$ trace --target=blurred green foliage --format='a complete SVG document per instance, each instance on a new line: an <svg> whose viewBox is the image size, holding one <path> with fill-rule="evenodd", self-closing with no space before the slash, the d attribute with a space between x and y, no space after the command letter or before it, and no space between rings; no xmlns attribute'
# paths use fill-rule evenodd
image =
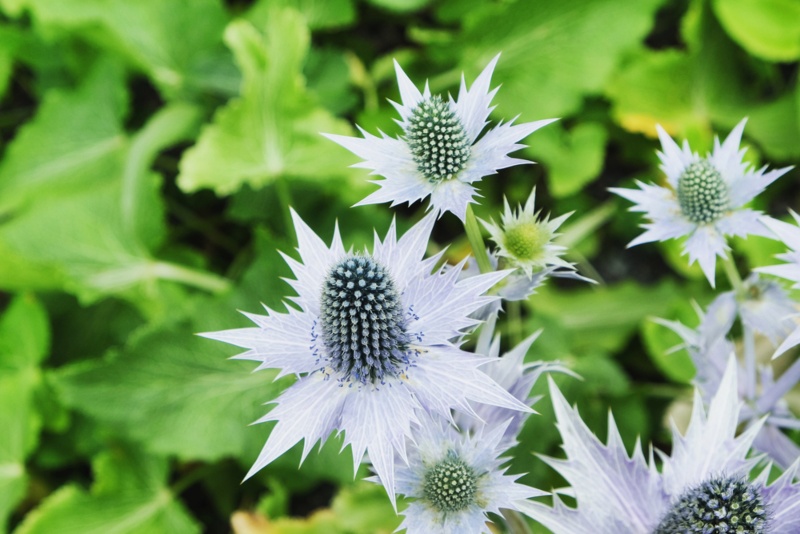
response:
<svg viewBox="0 0 800 534"><path fill-rule="evenodd" d="M366 173L349 167L356 159L318 133L356 134L355 126L398 133L389 99L399 99L390 60L397 59L420 86L427 77L434 92L455 91L463 70L469 81L499 52L495 120L562 118L529 138L524 154L540 165L510 169L483 181L479 217L496 217L504 196L521 202L536 185L540 205L557 216L571 210L571 259L603 286L551 283L511 315L503 346L536 329L545 328L527 358L565 361L584 379L557 378L569 399L577 402L590 426L603 436L610 406L629 447L637 437L665 446L662 419L669 402L685 393L693 371L685 353L667 354L679 340L650 320L654 315L696 324L690 301L706 304L714 295L674 243L625 250L640 221L605 188L662 179L655 154L655 124L703 151L744 116L750 117L745 134L751 162L779 166L800 160L800 5L794 0L503 0L0 0L0 435L0 529L21 534L115 532L360 533L393 531L399 522L379 487L353 481L353 465L334 438L298 470L298 447L245 483L239 484L270 430L269 425L249 426L292 378L273 381L275 373L226 359L233 350L192 334L247 324L235 310L258 312L260 303L279 308L290 288L279 278L291 275L277 251L292 252L294 236L287 220L290 204L326 239L338 219L348 244L363 246L396 215L402 229L420 217L423 207L351 206L371 190ZM543 490L562 483L533 453L558 454L559 438L545 397L523 430L511 467ZM799 172L795 169L758 200L758 207L778 216L800 205ZM448 214L438 223L431 252L450 244L446 257L456 261L468 251L457 221ZM767 264L777 248L763 239L734 244L743 267Z"/></svg>

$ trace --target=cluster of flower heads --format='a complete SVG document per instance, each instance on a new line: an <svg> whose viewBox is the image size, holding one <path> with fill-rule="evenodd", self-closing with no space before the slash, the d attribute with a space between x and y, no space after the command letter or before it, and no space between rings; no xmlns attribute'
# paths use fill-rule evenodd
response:
<svg viewBox="0 0 800 534"><path fill-rule="evenodd" d="M394 223L383 238L376 234L370 250L347 249L337 227L328 245L292 210L300 260L283 255L295 278L288 281L295 292L284 312L266 308L266 315L246 314L256 326L202 334L247 350L234 358L257 361L259 369L278 369L277 377L294 374L296 381L272 401L273 408L257 422L276 422L248 478L302 441L302 458L333 434L341 434L356 467L366 459L394 505L397 494L409 499L400 528L412 533L490 533L487 514L523 513L558 533L793 532L800 528L800 487L795 483L798 461L778 460L788 470L770 485L767 468L751 482L749 474L762 458L748 455L752 445L772 456L767 429L791 428L798 421L779 402L800 376L792 367L776 381L762 368L759 395L746 384L753 362L738 370L727 337L735 318L785 347L800 340L784 320L795 310L780 286L753 277L735 291L718 297L696 331L677 323L665 323L681 334L699 369L692 422L684 435L673 429L673 454L658 454L663 464L659 473L652 452L646 461L639 444L629 457L611 417L607 446L596 439L550 380L550 391L568 459L545 458L573 487L549 493L529 487L506 473L504 456L517 442L517 434L537 399L529 396L534 383L545 373L572 373L559 363L524 363L537 331L502 356L495 326L504 301L527 299L550 275L586 281L562 255L567 250L553 241L569 213L552 219L535 210L535 189L523 206L512 209L507 200L499 221L481 221L496 246L493 252L473 243L473 252L485 262L467 257L455 265L443 265L441 253L425 257L435 221L447 211L480 232L470 206L478 195L474 184L497 170L527 162L508 155L524 146L518 142L553 120L516 124L511 120L484 132L496 90L490 88L496 56L470 87L462 80L457 100L419 90L395 63L401 102L396 104L402 135L327 136L364 160L356 165L374 171L379 189L359 203L412 203L429 197L429 213L399 238ZM659 131L664 148L660 154L670 187L640 184L638 190L615 189L653 220L634 244L687 235L689 259L698 261L713 285L715 258L727 254L726 235L791 233L790 265L763 271L800 281L800 229L760 218L758 212L741 207L786 170L750 172L741 162L742 123L704 160ZM480 328L473 351L464 350L468 336ZM565 506L559 495L577 500L577 507ZM552 498L553 507L534 498ZM748 427L736 437L739 422ZM739 398L750 402L741 411Z"/></svg>

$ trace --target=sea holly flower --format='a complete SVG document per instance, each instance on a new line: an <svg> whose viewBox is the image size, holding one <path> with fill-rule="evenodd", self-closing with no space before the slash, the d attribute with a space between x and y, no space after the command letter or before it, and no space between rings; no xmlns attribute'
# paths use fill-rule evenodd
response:
<svg viewBox="0 0 800 534"><path fill-rule="evenodd" d="M761 458L747 455L761 424L755 424L736 437L739 407L735 361L730 359L719 389L706 413L699 392L695 392L692 414L686 433L682 434L673 426L673 446L671 456L658 452L663 469L657 470L652 452L646 460L640 443L636 443L632 456L628 455L613 419L609 415L608 440L605 445L597 439L551 381L550 387L559 430L563 440L567 459L544 458L570 483L569 493L578 501L575 508L565 505L556 493L553 507L537 502L521 502L522 511L557 534L658 534L736 532L757 534L771 532L796 532L800 525L800 485L795 481L800 464L795 463L772 483L768 485L769 465L751 482L748 475Z"/></svg>
<svg viewBox="0 0 800 534"><path fill-rule="evenodd" d="M763 279L754 273L744 281L741 296L732 291L719 294L704 312L699 309L700 323L695 330L675 321L657 320L682 337L683 344L675 348L686 348L696 368L695 383L705 403L709 403L718 390L730 355L736 351L736 345L727 337L738 316L742 321L745 340L741 345L744 349L743 363L737 363L739 380L737 391L742 408L739 412L739 423L748 426L767 418L753 444L754 448L765 453L783 468L787 467L800 457L800 449L781 429L800 429L800 420L790 411L784 398L800 379L800 364L785 369L776 380L771 366L757 366L755 354L746 354L748 350L755 351L754 338L747 339L754 331L764 335L776 346L791 332L786 317L794 311L794 303L778 284Z"/></svg>
<svg viewBox="0 0 800 534"><path fill-rule="evenodd" d="M279 376L294 374L299 379L272 402L277 405L257 422L276 421L270 436L249 474L248 478L303 439L303 460L318 440L324 440L334 431L344 432L344 446L350 444L356 468L366 453L394 503L394 456L406 457L405 442L421 413L451 418L451 410L471 410L470 403L485 403L529 412L530 408L512 396L479 369L489 359L460 350L459 341L464 332L478 323L468 315L496 298L483 294L507 273L493 273L458 281L458 269L434 269L441 255L423 259L435 216L429 215L397 240L394 222L383 241L376 234L372 251L345 251L337 226L331 245L327 246L292 210L301 262L283 255L297 279L287 281L298 295L289 299L300 309L290 306L285 314L267 308L267 315L245 314L258 326L203 334L207 337L249 349L235 358L259 361L257 369L280 368Z"/></svg>
<svg viewBox="0 0 800 534"><path fill-rule="evenodd" d="M725 259L728 249L726 236L768 235L758 221L760 213L744 206L775 180L790 170L789 167L766 172L766 165L756 171L742 160L746 149L740 149L741 138L746 120L742 120L731 132L722 144L715 138L714 151L703 158L691 150L687 141L678 146L661 127L656 126L663 150L658 154L667 179L667 187L637 181L638 189L610 188L611 191L635 203L631 210L645 213L651 222L641 225L647 230L631 242L629 246L687 236L683 254L689 254L690 265L697 261L712 286L715 286L715 269L717 256Z"/></svg>
<svg viewBox="0 0 800 534"><path fill-rule="evenodd" d="M557 230L572 213L565 214L551 221L547 215L540 219L540 211L534 211L536 191L534 187L524 206L518 205L516 211L510 208L508 201L504 197L504 211L501 217L501 224L480 220L497 246L497 255L507 261L510 266L521 269L530 278L535 271L540 271L549 267L559 268L574 271L573 265L559 257L566 251L566 247L555 244L553 239L558 236Z"/></svg>
<svg viewBox="0 0 800 534"><path fill-rule="evenodd" d="M777 276L792 281L794 290L800 288L800 227L769 217L765 216L761 218L761 222L783 242L791 251L776 256L787 263L771 266L757 268L756 271ZM800 325L793 321L793 331L777 349L773 357L776 357L800 343ZM795 221L800 224L800 215L790 210ZM793 320L797 315L797 310L792 310L792 317L786 317Z"/></svg>
<svg viewBox="0 0 800 534"><path fill-rule="evenodd" d="M510 421L490 427L483 427L471 435L461 435L443 423L425 420L409 449L408 465L399 465L396 482L396 491L413 501L402 513L404 519L398 530L406 529L407 534L428 534L433 532L447 534L476 533L492 534L487 524L487 513L500 514L502 509L516 510L529 498L545 495L543 492L515 482L521 475L509 476L501 466L504 460L498 458L504 451L505 435Z"/></svg>
<svg viewBox="0 0 800 534"><path fill-rule="evenodd" d="M541 330L535 332L504 354L500 356L500 334L495 335L496 316L491 316L482 327L475 348L475 353L492 359L481 370L517 399L532 407L542 396L530 397L531 390L540 377L545 373L557 372L579 377L558 362L549 362L541 361L525 363L525 357L534 342L541 335ZM474 434L478 433L482 428L502 425L506 428L501 444L506 449L513 447L520 429L529 413L484 404L474 405L474 415L459 413L455 415L454 419L460 431Z"/></svg>
<svg viewBox="0 0 800 534"><path fill-rule="evenodd" d="M498 60L499 54L489 64L468 90L463 75L457 100L430 94L428 85L421 93L395 61L395 66L402 103L391 102L400 114L398 123L404 132L399 138L393 138L380 131L380 138L360 129L363 138L326 134L329 138L365 160L353 166L369 169L384 178L373 182L380 187L356 205L390 202L392 207L405 202L411 204L430 196L429 208L438 214L449 211L465 221L467 204L474 202L477 193L473 183L504 168L530 162L507 155L525 146L518 142L556 118L513 125L514 120L499 124L479 137L487 124L493 98L498 88L490 90L491 76Z"/></svg>

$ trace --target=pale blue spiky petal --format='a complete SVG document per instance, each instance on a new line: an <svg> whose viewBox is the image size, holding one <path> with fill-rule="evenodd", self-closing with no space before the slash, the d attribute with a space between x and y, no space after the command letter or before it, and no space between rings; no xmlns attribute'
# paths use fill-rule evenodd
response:
<svg viewBox="0 0 800 534"><path fill-rule="evenodd" d="M478 139L487 122L488 116L492 109L491 101L497 91L490 88L492 74L498 60L499 54L487 66L469 89L462 77L458 100L450 99L449 105L464 127L471 146L469 159L456 178L433 184L419 172L408 144L403 138L392 138L381 132L379 137L360 129L361 139L332 134L322 134L364 160L352 166L369 169L384 179L371 181L380 187L356 205L390 202L392 207L404 203L412 204L430 196L429 209L438 215L448 211L465 221L467 205L475 202L477 192L471 184L504 168L531 162L507 155L524 147L519 141L556 119L551 119L522 124L502 123L485 133ZM395 60L395 67L401 99L400 103L391 102L400 115L399 124L405 133L415 108L424 100L431 98L427 84L421 93Z"/></svg>

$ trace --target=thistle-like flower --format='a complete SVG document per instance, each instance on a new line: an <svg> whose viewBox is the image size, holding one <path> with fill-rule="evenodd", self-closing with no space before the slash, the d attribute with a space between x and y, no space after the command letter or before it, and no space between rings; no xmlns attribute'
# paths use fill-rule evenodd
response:
<svg viewBox="0 0 800 534"><path fill-rule="evenodd" d="M787 467L800 457L800 448L781 430L800 428L800 422L789 409L783 397L800 381L800 363L789 367L775 381L771 365L758 366L756 362L754 332L764 335L776 346L791 332L786 317L794 311L794 303L778 284L760 278L755 272L744 283L744 290L740 296L731 291L718 295L705 312L697 310L701 321L695 330L675 321L657 320L682 337L683 344L675 348L686 348L697 370L694 382L705 403L710 402L719 389L729 357L737 348L728 336L738 315L741 321L744 335L742 363L737 364L739 381L737 392L742 408L739 412L739 423L748 426L767 418L753 444L754 448L765 453L780 466Z"/></svg>
<svg viewBox="0 0 800 534"><path fill-rule="evenodd" d="M398 467L397 480L397 492L413 500L402 513L405 517L398 530L405 528L408 534L426 534L434 532L443 534L480 533L492 534L487 523L486 513L500 514L501 509L516 510L529 498L545 495L543 492L516 482L520 475L509 476L501 466L503 460L497 458L504 452L504 436L510 421L491 427L483 427L472 435L459 435L450 427L438 422L424 421L409 451L409 464Z"/></svg>
<svg viewBox="0 0 800 534"><path fill-rule="evenodd" d="M765 216L760 219L763 224L779 238L791 251L778 255L778 259L788 262L783 264L758 268L754 270L764 273L775 275L793 282L793 289L800 289L800 227L769 217ZM773 357L776 357L800 343L800 326L795 323L795 327L792 332L777 349ZM800 224L800 215L790 210L790 212L797 223ZM797 310L792 310L792 316L797 316Z"/></svg>
<svg viewBox="0 0 800 534"><path fill-rule="evenodd" d="M493 273L458 281L458 269L433 269L441 255L423 259L435 216L429 215L397 241L394 222L383 242L376 234L372 251L346 252L337 228L329 247L292 211L301 262L284 255L296 278L288 281L298 295L289 299L301 309L289 306L286 314L267 309L267 316L245 314L258 326L203 334L207 337L249 349L235 358L261 362L257 369L280 368L279 376L294 374L299 379L274 401L277 406L257 422L276 421L273 431L247 477L251 476L303 439L303 459L318 440L324 440L334 431L344 432L344 443L350 445L356 467L366 453L394 503L394 454L406 459L405 441L421 413L435 414L450 419L452 409L471 411L470 402L485 403L525 411L531 410L478 369L489 359L460 350L457 343L464 332L478 323L468 315L495 298L483 294L507 273Z"/></svg>
<svg viewBox="0 0 800 534"><path fill-rule="evenodd" d="M644 213L652 221L641 226L647 230L631 242L629 246L687 236L683 254L689 254L690 265L697 261L712 286L715 286L715 269L717 256L724 259L729 248L725 236L768 235L758 221L760 213L744 206L775 180L787 172L791 167L766 172L766 166L754 171L742 159L746 149L740 149L741 138L746 120L742 120L731 132L722 145L716 137L712 153L703 158L691 150L686 140L680 148L660 126L657 127L663 150L658 154L667 179L667 187L637 181L638 189L610 188L611 191L635 203L630 210Z"/></svg>
<svg viewBox="0 0 800 534"><path fill-rule="evenodd" d="M374 136L360 128L363 138L325 134L331 139L365 160L353 166L369 169L385 179L374 181L380 188L357 205L391 202L391 207L406 202L410 204L431 196L429 208L439 214L450 210L464 222L468 204L473 202L477 193L473 183L504 168L529 162L521 159L509 157L508 154L525 147L518 142L538 129L557 119L551 119L514 125L513 120L488 131L479 139L492 109L490 103L498 89L490 90L491 76L498 60L499 54L489 64L468 90L463 75L457 100L430 94L427 83L423 92L419 91L395 61L395 66L402 103L392 103L400 114L399 124L404 132L399 138L393 138L380 131L380 137Z"/></svg>
<svg viewBox="0 0 800 534"><path fill-rule="evenodd" d="M756 534L771 532L797 532L800 527L800 485L795 480L800 464L795 463L771 484L767 483L770 466L751 482L748 475L760 458L746 456L760 425L755 424L736 437L739 406L736 392L737 382L735 362L731 358L719 389L706 414L700 394L696 391L691 419L685 435L673 427L673 447L671 456L658 452L663 462L661 471L657 471L652 453L645 459L640 443L636 443L632 457L628 455L613 419L609 415L608 440L605 445L598 440L551 382L551 393L558 423L567 456L565 460L545 458L571 485L571 494L577 501L577 508L567 507L556 494L553 507L534 502L521 502L522 511L558 534L661 534L738 532Z"/></svg>
<svg viewBox="0 0 800 534"><path fill-rule="evenodd" d="M476 354L488 357L492 360L481 369L486 374L520 401L533 406L542 396L530 397L531 390L540 377L545 373L558 372L577 377L575 373L557 362L547 362L541 361L525 363L525 357L533 343L541 335L541 330L533 333L509 351L500 356L500 334L495 335L496 315L492 315L481 328L475 349ZM454 419L460 431L476 434L483 428L503 425L506 429L500 445L504 449L508 449L517 444L516 439L520 429L529 414L505 408L482 404L474 406L475 415L460 413L455 415Z"/></svg>
<svg viewBox="0 0 800 534"><path fill-rule="evenodd" d="M574 266L560 257L567 249L552 242L558 236L557 231L560 226L572 213L565 214L552 220L547 215L540 220L540 211L534 211L536 191L534 187L524 206L518 205L516 211L512 210L507 200L504 198L504 211L501 217L501 223L481 221L497 246L497 255L507 261L509 265L520 269L529 277L533 276L534 270L539 271L549 267L559 268L574 272Z"/></svg>

